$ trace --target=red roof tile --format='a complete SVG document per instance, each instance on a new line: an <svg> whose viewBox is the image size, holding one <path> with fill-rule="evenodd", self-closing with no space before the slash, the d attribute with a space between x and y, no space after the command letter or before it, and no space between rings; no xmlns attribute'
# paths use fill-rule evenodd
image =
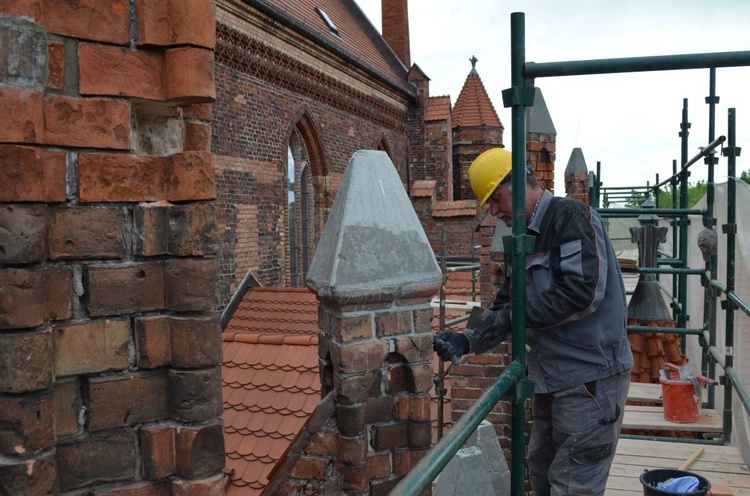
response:
<svg viewBox="0 0 750 496"><path fill-rule="evenodd" d="M376 73L395 83L407 92L414 92L406 80L407 69L355 2L338 0L265 0L281 17L290 17L300 26L315 33L323 39ZM338 30L338 36L333 34L316 9L318 7L326 13Z"/></svg>
<svg viewBox="0 0 750 496"><path fill-rule="evenodd" d="M433 217L446 217L475 216L477 212L477 204L476 200L460 200L458 201L440 201L436 202L433 211Z"/></svg>
<svg viewBox="0 0 750 496"><path fill-rule="evenodd" d="M455 104L453 111L453 128L460 127L482 126L503 127L501 122L483 84L476 70L472 69L467 78Z"/></svg>
<svg viewBox="0 0 750 496"><path fill-rule="evenodd" d="M425 116L425 121L434 121L447 120L451 115L451 104L449 96L436 96L434 97L430 97L427 101L427 106Z"/></svg>
<svg viewBox="0 0 750 496"><path fill-rule="evenodd" d="M239 332L251 334L257 336L266 335L274 337L269 339L280 339L281 332L286 339L291 334L317 336L318 331L317 320L317 298L308 288L276 288L258 287L247 293L239 305L227 327L225 333ZM256 336L250 339L258 339Z"/></svg>

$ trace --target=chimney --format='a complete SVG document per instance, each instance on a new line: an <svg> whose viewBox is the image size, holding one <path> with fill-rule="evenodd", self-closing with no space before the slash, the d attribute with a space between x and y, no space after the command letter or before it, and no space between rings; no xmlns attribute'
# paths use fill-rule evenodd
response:
<svg viewBox="0 0 750 496"><path fill-rule="evenodd" d="M407 68L411 66L408 15L408 0L382 0L381 6L382 10L382 34L384 38Z"/></svg>

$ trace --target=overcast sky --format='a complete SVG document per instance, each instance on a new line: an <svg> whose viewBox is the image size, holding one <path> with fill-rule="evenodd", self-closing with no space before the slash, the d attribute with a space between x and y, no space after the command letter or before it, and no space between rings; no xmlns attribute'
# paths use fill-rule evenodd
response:
<svg viewBox="0 0 750 496"><path fill-rule="evenodd" d="M616 2L597 0L410 0L409 11L412 63L416 63L430 78L430 96L449 95L453 105L471 68L469 58L478 57L477 69L505 128L505 146L511 149L511 111L502 106L501 90L510 87L510 13L525 12L526 61L549 62L642 56L737 51L750 51L750 0L623 0ZM563 173L574 147L581 147L589 169L595 172L597 160L602 163L601 179L606 187L654 184L657 172L661 181L672 175L672 160L680 160L680 126L684 98L688 98L689 157L699 152L698 147L708 143L708 119L709 69L688 70L537 79L557 131L556 194L564 194ZM738 173L750 167L750 67L717 69L716 92L720 99L716 114L716 136L727 134L727 108L736 107L737 144L747 150L737 161ZM375 27L381 29L380 0L356 0ZM706 178L705 164L691 167L691 182ZM726 181L726 158L721 157L715 181Z"/></svg>

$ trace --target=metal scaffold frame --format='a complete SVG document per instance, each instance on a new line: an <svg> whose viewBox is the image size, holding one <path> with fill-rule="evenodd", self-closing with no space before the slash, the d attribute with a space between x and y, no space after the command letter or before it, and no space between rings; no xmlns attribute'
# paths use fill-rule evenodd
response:
<svg viewBox="0 0 750 496"><path fill-rule="evenodd" d="M526 234L525 206L526 202L525 174L526 164L526 108L534 104L534 81L538 78L616 73L750 66L750 51L728 52L538 63L526 62L525 43L525 13L512 13L511 18L511 87L503 91L504 106L512 108L512 188L514 192L512 207L512 233L505 241L505 246L513 248L512 285L521 288L526 287L525 256L533 251L534 238ZM513 448L510 462L512 495L524 495L525 475L525 434L527 401L533 394L533 385L525 378L526 360L525 317L526 291L514 291L511 298L514 311L512 338L512 362L494 383L400 482L390 493L400 495L420 495L426 490L498 401L509 393L512 403L511 443ZM727 297L722 303L727 316L726 347L732 347L734 309L740 309L750 316L750 306L734 293L734 234L737 230L733 210L723 230L728 238L727 256L728 264L726 286L715 280L715 258L703 269L688 269L685 265L669 268L676 276L677 294L684 294L688 275L698 274L707 279L711 297L707 293L704 317L707 325L700 329L687 329L678 311L678 326L683 334L698 334L710 357L708 362L719 364L725 371L724 389L725 434L721 442L726 442L731 431L731 412L732 390L736 390L746 411L750 412L750 402L732 367L732 355L725 356L717 349L710 325L715 322L715 302L720 293ZM730 206L734 207L734 177L735 157L740 153L734 142L734 109L730 109L728 138L724 153L728 158ZM648 213L686 219L689 214L703 215L709 224L711 218L702 210L684 209L687 197L687 173L683 172L681 209L648 209ZM639 215L644 212L639 209L608 209L606 215ZM683 141L681 162L685 171L689 164L686 141ZM685 254L686 239L679 235L680 254ZM705 157L713 163L711 153L702 153L692 161ZM710 138L714 149L724 142ZM598 199L598 187L594 185L594 196ZM713 190L711 186L710 201L713 206ZM677 306L684 310L684 304L678 301Z"/></svg>

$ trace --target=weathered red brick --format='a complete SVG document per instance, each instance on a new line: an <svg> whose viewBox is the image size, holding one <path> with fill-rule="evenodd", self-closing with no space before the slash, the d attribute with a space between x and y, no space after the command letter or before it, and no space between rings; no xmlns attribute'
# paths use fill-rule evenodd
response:
<svg viewBox="0 0 750 496"><path fill-rule="evenodd" d="M57 469L60 491L64 492L98 483L132 480L135 476L136 438L135 432L130 429L119 429L93 434L69 442L57 443Z"/></svg>
<svg viewBox="0 0 750 496"><path fill-rule="evenodd" d="M331 316L330 321L330 325L319 322L319 327L322 329L330 330L332 336L337 340L344 343L365 339L370 339L374 337L373 326L373 321L370 313L353 317L347 316Z"/></svg>
<svg viewBox="0 0 750 496"><path fill-rule="evenodd" d="M56 479L56 468L53 450L49 450L38 454L17 459L9 457L0 462L0 494L15 495L41 495L54 494Z"/></svg>
<svg viewBox="0 0 750 496"><path fill-rule="evenodd" d="M296 478L310 480L325 480L327 476L328 459L323 457L308 457L304 456L299 458L290 471L290 476Z"/></svg>
<svg viewBox="0 0 750 496"><path fill-rule="evenodd" d="M134 208L133 214L133 247L135 255L146 256L154 256L167 254L168 225L167 214L169 206L158 203L148 203L143 205L139 205Z"/></svg>
<svg viewBox="0 0 750 496"><path fill-rule="evenodd" d="M379 451L388 450L396 448L406 447L409 445L408 432L408 424L404 422L396 422L389 424L380 424L373 426L371 431L372 437L371 443L374 450Z"/></svg>
<svg viewBox="0 0 750 496"><path fill-rule="evenodd" d="M35 394L9 395L0 396L0 425L4 426L0 434L0 455L11 456L25 455L52 447L55 443L53 415L53 393L49 390Z"/></svg>
<svg viewBox="0 0 750 496"><path fill-rule="evenodd" d="M43 11L42 4L42 0L2 0L0 3L0 10L5 14L24 16L37 20L41 20Z"/></svg>
<svg viewBox="0 0 750 496"><path fill-rule="evenodd" d="M123 202L156 201L165 199L165 167L166 159L159 157L116 154L80 154L79 159L79 199L82 203L95 202Z"/></svg>
<svg viewBox="0 0 750 496"><path fill-rule="evenodd" d="M159 262L145 262L106 266L91 266L86 268L85 275L85 285L87 289L86 308L91 316L120 315L165 309L165 286L163 264ZM117 291L111 290L118 287Z"/></svg>
<svg viewBox="0 0 750 496"><path fill-rule="evenodd" d="M341 488L344 492L353 491L365 491L369 489L369 481L367 477L367 467L366 463L355 465L338 462L334 464L336 469L341 476L342 483Z"/></svg>
<svg viewBox="0 0 750 496"><path fill-rule="evenodd" d="M163 54L155 52L88 43L81 43L78 50L79 58L80 82L80 91L82 95L94 95L117 96L140 98L152 100L164 100L165 96L164 87L164 71Z"/></svg>
<svg viewBox="0 0 750 496"><path fill-rule="evenodd" d="M341 346L336 350L338 356L334 357L337 362L342 373L356 373L366 371L372 371L380 368L388 352L388 343L383 340L372 340L367 342L350 344Z"/></svg>
<svg viewBox="0 0 750 496"><path fill-rule="evenodd" d="M216 198L214 154L209 152L185 152L171 155L167 163L165 174L165 195L166 199L173 202L195 200L211 200Z"/></svg>
<svg viewBox="0 0 750 496"><path fill-rule="evenodd" d="M171 343L170 316L154 316L152 317L139 317L135 319L136 359L136 365L140 368L156 368L166 366L171 364Z"/></svg>
<svg viewBox="0 0 750 496"><path fill-rule="evenodd" d="M114 489L101 489L96 491L96 496L173 496L171 489L171 483L168 481L158 483L142 482Z"/></svg>
<svg viewBox="0 0 750 496"><path fill-rule="evenodd" d="M213 105L209 103L205 104L193 104L182 109L184 119L192 119L197 120L210 121L212 117L212 109Z"/></svg>
<svg viewBox="0 0 750 496"><path fill-rule="evenodd" d="M66 198L66 168L64 152L52 152L32 147L9 145L0 145L0 201L11 202L63 202Z"/></svg>
<svg viewBox="0 0 750 496"><path fill-rule="evenodd" d="M4 123L0 128L0 143L39 143L43 142L45 130L45 123L43 99L42 93L26 89L4 85L0 85L0 113L3 117Z"/></svg>
<svg viewBox="0 0 750 496"><path fill-rule="evenodd" d="M365 463L367 460L367 452L368 448L367 443L367 435L363 433L363 434L351 437L347 436L338 436L337 451L337 458L344 463L357 464Z"/></svg>
<svg viewBox="0 0 750 496"><path fill-rule="evenodd" d="M223 411L221 385L221 367L215 367L210 369L192 370L169 369L169 386L171 415L174 419L188 422L197 422L211 420L219 417Z"/></svg>
<svg viewBox="0 0 750 496"><path fill-rule="evenodd" d="M77 380L63 381L58 380L55 384L54 389L54 414L55 434L58 438L62 438L77 434L80 430L79 417L79 413L82 407L82 401L80 393L80 386Z"/></svg>
<svg viewBox="0 0 750 496"><path fill-rule="evenodd" d="M131 134L130 117L130 105L127 101L101 98L74 98L62 96L47 95L44 100L44 130L43 143L52 145L129 150Z"/></svg>
<svg viewBox="0 0 750 496"><path fill-rule="evenodd" d="M403 336L394 338L395 346L395 352L401 355L408 362L416 362L420 361L431 360L433 355L433 337L432 333L422 333Z"/></svg>
<svg viewBox="0 0 750 496"><path fill-rule="evenodd" d="M61 268L45 268L43 269L0 269L0 329L6 328L26 328L40 325L50 320L63 320L69 318L72 314L72 280L70 270Z"/></svg>
<svg viewBox="0 0 750 496"><path fill-rule="evenodd" d="M432 438L432 429L430 419L426 421L418 422L410 422L408 425L408 432L409 446L413 448L428 448L431 446Z"/></svg>
<svg viewBox="0 0 750 496"><path fill-rule="evenodd" d="M382 374L381 370L377 370L362 374L342 374L338 380L337 401L341 404L358 404L366 402L371 396L377 396L379 393Z"/></svg>
<svg viewBox="0 0 750 496"><path fill-rule="evenodd" d="M115 259L124 257L126 253L123 230L123 213L120 208L106 207L69 207L53 213L49 236L49 245L50 257L55 260L78 259Z"/></svg>
<svg viewBox="0 0 750 496"><path fill-rule="evenodd" d="M164 372L134 375L111 377L90 378L88 385L89 411L89 431L94 431L134 425L139 423L164 419L168 417L169 413L167 385L167 377ZM139 401L132 401L135 397Z"/></svg>
<svg viewBox="0 0 750 496"><path fill-rule="evenodd" d="M138 23L138 44L163 46L188 44L210 48L215 47L215 2L210 0L167 0L160 2L151 2L147 0L137 0L136 4Z"/></svg>
<svg viewBox="0 0 750 496"><path fill-rule="evenodd" d="M216 97L214 74L214 54L212 50L193 47L182 47L167 50L164 56L165 78L165 91L167 99L174 102L195 104L200 103L209 103L214 101Z"/></svg>
<svg viewBox="0 0 750 496"><path fill-rule="evenodd" d="M183 479L199 479L211 476L221 472L224 466L224 447L223 428L219 421L202 426L183 426L176 430L176 474Z"/></svg>
<svg viewBox="0 0 750 496"><path fill-rule="evenodd" d="M160 426L145 427L140 429L139 433L141 446L141 460L145 478L151 480L156 480L164 478L174 474L176 469L176 456L175 452L176 440L175 427L159 425Z"/></svg>
<svg viewBox="0 0 750 496"><path fill-rule="evenodd" d="M375 318L376 333L378 337L400 335L413 332L413 327L412 325L413 315L411 311L405 311L401 312L390 312L377 314Z"/></svg>
<svg viewBox="0 0 750 496"><path fill-rule="evenodd" d="M169 227L167 245L167 253L176 256L209 256L217 253L218 226L217 221L218 216L216 202L199 202L182 205L170 206L167 211Z"/></svg>
<svg viewBox="0 0 750 496"><path fill-rule="evenodd" d="M218 289L216 271L216 263L214 259L172 259L166 261L164 267L164 280L166 291L166 298L167 308L174 311L208 311L216 309L218 302Z"/></svg>
<svg viewBox="0 0 750 496"><path fill-rule="evenodd" d="M183 146L184 151L196 151L209 152L211 149L211 125L206 123L198 122L188 122L185 123Z"/></svg>
<svg viewBox="0 0 750 496"><path fill-rule="evenodd" d="M172 483L172 496L224 496L224 478L223 473L212 477L196 480L188 481L176 479Z"/></svg>
<svg viewBox="0 0 750 496"><path fill-rule="evenodd" d="M6 204L0 207L0 264L37 263L43 261L46 253L47 209L45 205L16 205Z"/></svg>
<svg viewBox="0 0 750 496"><path fill-rule="evenodd" d="M221 337L221 316L218 312L210 315L195 317L183 317L175 316L170 318L172 366L180 368L196 368L208 366L217 366L221 364L222 354Z"/></svg>
<svg viewBox="0 0 750 496"><path fill-rule="evenodd" d="M59 90L63 89L64 83L65 61L65 42L55 41L50 41L48 45L48 64L49 68L48 87L54 89Z"/></svg>
<svg viewBox="0 0 750 496"><path fill-rule="evenodd" d="M130 329L128 320L106 320L54 327L54 356L55 374L59 377L71 375L96 373L111 370L123 370L128 367L129 359Z"/></svg>
<svg viewBox="0 0 750 496"><path fill-rule="evenodd" d="M43 24L50 32L83 39L107 42L124 45L130 41L130 5L129 0L75 0L71 1L44 1Z"/></svg>
<svg viewBox="0 0 750 496"><path fill-rule="evenodd" d="M391 452L382 452L380 453L376 453L370 454L367 458L368 479L382 479L390 476L392 472Z"/></svg>
<svg viewBox="0 0 750 496"><path fill-rule="evenodd" d="M48 330L25 333L8 333L0 335L0 393L22 393L39 391L50 387L54 379L52 364L52 336Z"/></svg>

